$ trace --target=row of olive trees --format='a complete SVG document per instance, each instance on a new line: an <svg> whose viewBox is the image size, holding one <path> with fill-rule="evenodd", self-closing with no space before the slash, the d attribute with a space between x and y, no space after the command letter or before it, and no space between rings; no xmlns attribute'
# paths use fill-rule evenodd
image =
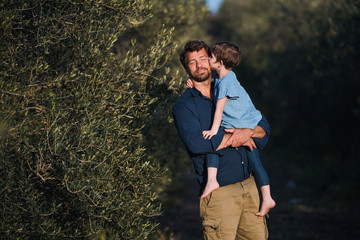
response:
<svg viewBox="0 0 360 240"><path fill-rule="evenodd" d="M176 53L177 47L186 41L183 34L189 31L189 38L201 37L206 30L193 25L207 13L203 2L189 0L177 1L117 1L113 0L29 1L3 1L0 5L1 32L0 103L0 196L1 215L0 232L4 238L47 239L61 239L73 237L91 238L105 231L118 239L146 239L157 225L153 218L160 214L160 205L157 200L158 184L166 169L158 158L162 153L149 154L150 145L157 149L163 147L164 138L156 140L155 136L163 135L148 130L155 125L148 122L156 121L161 124L167 119L169 106L180 86L178 68L163 67Z"/></svg>
<svg viewBox="0 0 360 240"><path fill-rule="evenodd" d="M273 131L270 149L278 149L283 154L289 153L286 158L302 164L302 168L310 181L316 181L320 188L324 188L337 197L348 198L357 194L350 189L359 188L357 173L349 173L347 169L359 166L359 161L360 153L358 149L359 142L360 94L360 68L359 55L360 29L358 25L360 18L360 0L344 1L309 0L303 1L248 0L240 1L225 0L218 17L214 22L217 36L238 43L243 50L245 59L238 73L241 82L248 90L256 104L269 118ZM340 194L340 184L349 183L349 187ZM296 171L301 171L298 166Z"/></svg>

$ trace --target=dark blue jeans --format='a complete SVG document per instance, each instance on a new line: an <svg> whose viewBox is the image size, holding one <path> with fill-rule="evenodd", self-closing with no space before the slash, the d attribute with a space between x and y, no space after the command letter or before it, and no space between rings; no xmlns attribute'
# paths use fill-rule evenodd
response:
<svg viewBox="0 0 360 240"><path fill-rule="evenodd" d="M248 150L247 153L249 161L250 173L251 171L254 173L256 184L257 182L258 187L263 187L261 186L269 185L269 180L268 175L263 166L260 160L259 150L258 149L254 149L253 151ZM213 167L218 168L219 164L219 156L216 154L207 154L206 157L207 167Z"/></svg>
<svg viewBox="0 0 360 240"><path fill-rule="evenodd" d="M208 154L207 153L206 158L207 167L213 167L218 168L219 164L219 155L215 154Z"/></svg>
<svg viewBox="0 0 360 240"><path fill-rule="evenodd" d="M249 161L250 168L250 172L252 171L254 174L255 180L258 186L259 187L260 187L271 184L269 182L269 180L268 175L262 164L260 159L259 150L257 149L253 149L253 151L247 151L247 153Z"/></svg>

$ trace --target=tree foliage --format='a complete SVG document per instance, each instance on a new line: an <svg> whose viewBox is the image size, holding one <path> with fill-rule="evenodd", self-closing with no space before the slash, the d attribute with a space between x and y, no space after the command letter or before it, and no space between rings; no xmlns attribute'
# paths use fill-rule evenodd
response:
<svg viewBox="0 0 360 240"><path fill-rule="evenodd" d="M156 158L149 158L145 148L144 137L151 114L166 115L166 111L158 106L158 99L165 99L176 79L171 81L163 76L166 72L163 67L176 49L172 37L174 29L171 24L172 16L162 17L153 15L172 9L155 8L150 1L81 0L67 1L9 1L1 2L1 21L0 130L1 211L2 211L0 232L5 238L60 239L75 237L92 237L106 229L117 239L145 239L156 225L152 218L161 212L154 186L158 178L163 175L165 169ZM178 1L154 1L162 6L173 4L172 14L185 28L188 24L184 5L180 10ZM165 23L152 26L155 21ZM195 8L191 10L195 17Z"/></svg>
<svg viewBox="0 0 360 240"><path fill-rule="evenodd" d="M148 88L149 94L158 98L156 105L153 105L153 111L144 130L144 140L149 158L160 160L164 163L169 170L167 173L168 177L161 178L162 184L158 185L160 189L163 188L178 175L182 173L181 169L193 167L192 165L175 128L172 123L171 108L174 103L179 96L185 89L185 82L188 77L179 60L179 53L186 42L190 40L200 39L210 43L210 38L207 32L208 26L208 16L209 12L203 1L193 0L158 0L153 2L152 12L153 17L141 25L135 26L129 29L121 35L119 40L116 45L117 52L117 56L121 56L124 51L124 45L130 42L129 39L135 39L141 45L138 51L139 55L146 50L146 46L151 45L154 37L154 29L163 26L167 28L173 28L172 37L172 46L175 46L175 51L161 69L154 71L152 77L149 81L158 82L157 86Z"/></svg>
<svg viewBox="0 0 360 240"><path fill-rule="evenodd" d="M360 131L359 120L360 83L359 54L360 31L358 25L360 14L360 1L328 1L324 0L314 1L280 1L250 0L239 1L225 0L218 17L214 22L217 37L235 42L243 49L245 60L238 70L240 80L252 97L256 104L269 118L273 131L271 148L277 148L284 153L290 150L291 154L286 156L291 161L301 162L304 171L313 173L310 182L316 180L321 189L325 188L338 197L341 184L348 183L352 186L346 194L341 194L343 199L354 194L350 189L358 188L358 175L346 173L348 169L358 165L360 154L358 150L359 140L357 136Z"/></svg>

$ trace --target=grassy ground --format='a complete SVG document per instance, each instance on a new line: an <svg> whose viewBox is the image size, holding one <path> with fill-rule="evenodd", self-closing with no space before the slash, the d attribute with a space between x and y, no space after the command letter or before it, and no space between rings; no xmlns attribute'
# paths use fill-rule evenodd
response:
<svg viewBox="0 0 360 240"><path fill-rule="evenodd" d="M199 188L194 173L188 170L183 173L178 181L174 182L167 191L166 194L167 194L163 209L164 213L159 219L161 231L167 235L162 238L165 240L197 240L201 239L202 233L199 215L198 194Z"/></svg>
<svg viewBox="0 0 360 240"><path fill-rule="evenodd" d="M270 217L268 221L269 232L271 240L307 240L328 239L326 240L356 239L360 239L360 212L358 206L332 201L331 197L318 190L315 191L306 179L308 175L304 174L296 178L292 176L284 160L274 157L263 157L263 163L269 174L271 182L271 188L273 197L276 201L277 205L270 213ZM198 188L194 172L185 172L180 179L173 184L167 191L167 200L164 204L164 214L159 220L163 235L162 239L181 240L197 240L201 239L201 226L199 218L198 198L197 195Z"/></svg>

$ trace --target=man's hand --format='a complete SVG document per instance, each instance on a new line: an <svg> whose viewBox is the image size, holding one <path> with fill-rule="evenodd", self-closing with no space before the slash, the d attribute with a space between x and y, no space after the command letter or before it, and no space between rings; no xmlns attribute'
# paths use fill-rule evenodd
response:
<svg viewBox="0 0 360 240"><path fill-rule="evenodd" d="M235 147L239 147L244 145L249 141L252 136L254 132L252 129L243 128L241 129L225 129L225 131L232 134L225 144L226 147L230 146Z"/></svg>
<svg viewBox="0 0 360 240"><path fill-rule="evenodd" d="M218 151L219 150L230 146L234 147L247 146L251 149L252 152L253 148L257 148L252 138L260 138L265 137L266 133L263 128L257 126L253 129L255 130L243 128L244 129L225 129L226 133L223 138L222 142L216 150Z"/></svg>
<svg viewBox="0 0 360 240"><path fill-rule="evenodd" d="M251 138L250 137L249 141L245 142L243 146L248 146L249 147L252 152L254 148L257 148L255 143L253 139Z"/></svg>

